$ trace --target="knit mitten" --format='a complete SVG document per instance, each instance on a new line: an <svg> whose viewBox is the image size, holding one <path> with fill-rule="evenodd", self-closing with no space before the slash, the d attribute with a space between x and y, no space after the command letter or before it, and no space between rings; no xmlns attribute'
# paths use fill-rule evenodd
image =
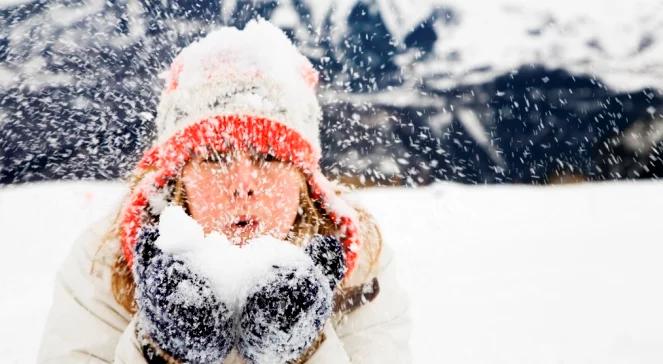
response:
<svg viewBox="0 0 663 364"><path fill-rule="evenodd" d="M340 240L334 236L328 236L317 234L311 238L305 247L305 252L311 259L319 270L324 274L328 281L332 292L344 277L346 270L344 250Z"/></svg>
<svg viewBox="0 0 663 364"><path fill-rule="evenodd" d="M215 296L207 280L189 268L186 262L162 251L154 243L159 234L156 227L146 226L139 235L135 253L134 272L139 326L150 343L155 343L158 348L179 361L201 363L220 363L230 351L234 342L233 325L233 315L226 305Z"/></svg>
<svg viewBox="0 0 663 364"><path fill-rule="evenodd" d="M341 247L337 239L333 237L316 236L305 246L305 251L311 259L306 259L304 264L291 265L287 264L272 266L271 273L250 291L239 317L238 350L249 363L283 363L297 359L304 353L320 334L324 325L332 311L333 290L342 278L345 271L344 259Z"/></svg>

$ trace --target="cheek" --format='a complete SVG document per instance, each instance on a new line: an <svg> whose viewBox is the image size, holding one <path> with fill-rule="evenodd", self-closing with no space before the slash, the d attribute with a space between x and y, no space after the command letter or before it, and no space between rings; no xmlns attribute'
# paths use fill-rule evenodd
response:
<svg viewBox="0 0 663 364"><path fill-rule="evenodd" d="M296 216L300 201L300 189L299 178L297 172L291 171L278 171L270 173L269 180L274 182L270 184L266 184L263 191L259 195L260 202L256 204L263 207L266 214L266 219L271 227L284 234L289 231Z"/></svg>
<svg viewBox="0 0 663 364"><path fill-rule="evenodd" d="M225 214L229 211L228 206L230 198L227 187L228 183L223 177L203 168L199 170L194 174L189 174L182 179L186 190L189 207L192 217L201 223L205 226L211 225L216 220L223 219Z"/></svg>

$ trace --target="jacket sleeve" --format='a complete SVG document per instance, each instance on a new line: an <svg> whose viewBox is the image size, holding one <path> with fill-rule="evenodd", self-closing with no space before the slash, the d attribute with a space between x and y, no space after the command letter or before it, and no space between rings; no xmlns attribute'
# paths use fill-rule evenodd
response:
<svg viewBox="0 0 663 364"><path fill-rule="evenodd" d="M111 246L100 246L101 240L112 220L112 216L92 225L78 238L56 277L52 306L46 324L38 357L38 363L145 363L136 344L135 336L130 321L132 315L117 303L111 293L110 278L110 269L114 256Z"/></svg>
<svg viewBox="0 0 663 364"><path fill-rule="evenodd" d="M358 364L389 363L406 363L411 362L409 343L411 324L409 310L409 300L398 281L393 252L389 246L385 244L381 255L379 268L376 276L380 286L380 292L374 300L347 315L335 328L325 327L326 338L307 363L312 364L350 363Z"/></svg>

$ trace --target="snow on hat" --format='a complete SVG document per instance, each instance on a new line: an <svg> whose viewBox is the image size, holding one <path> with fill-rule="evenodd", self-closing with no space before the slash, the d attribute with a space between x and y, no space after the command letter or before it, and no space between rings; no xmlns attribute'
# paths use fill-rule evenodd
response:
<svg viewBox="0 0 663 364"><path fill-rule="evenodd" d="M346 255L347 278L353 270L359 246L356 211L335 193L334 185L320 172L319 161L321 153L318 127L321 117L321 110L315 92L318 76L309 61L299 52L282 31L264 20L253 20L242 30L230 27L223 27L184 48L173 61L169 69L160 75L166 82L160 98L156 116L157 140L154 146L144 153L133 174L144 175L121 212L120 240L124 256L130 265L133 260L133 252L139 230L148 217L148 211L159 213L164 204L163 198L168 195L168 182L174 180L188 160L198 151L203 151L210 146L222 152L232 149L251 149L261 153L269 153L281 160L291 162L304 173L314 199L321 201L326 213L338 227Z"/></svg>

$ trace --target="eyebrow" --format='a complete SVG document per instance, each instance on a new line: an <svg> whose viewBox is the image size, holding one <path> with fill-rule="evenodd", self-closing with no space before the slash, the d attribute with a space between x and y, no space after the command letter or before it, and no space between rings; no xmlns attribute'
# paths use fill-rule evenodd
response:
<svg viewBox="0 0 663 364"><path fill-rule="evenodd" d="M223 153L213 149L209 149L206 155L200 154L197 155L197 158L200 163L211 163L223 162L227 161L229 156L234 153ZM278 158L271 152L262 153L252 149L247 152L248 156L252 161L257 162L267 162L265 163L277 162L282 163L283 161Z"/></svg>

